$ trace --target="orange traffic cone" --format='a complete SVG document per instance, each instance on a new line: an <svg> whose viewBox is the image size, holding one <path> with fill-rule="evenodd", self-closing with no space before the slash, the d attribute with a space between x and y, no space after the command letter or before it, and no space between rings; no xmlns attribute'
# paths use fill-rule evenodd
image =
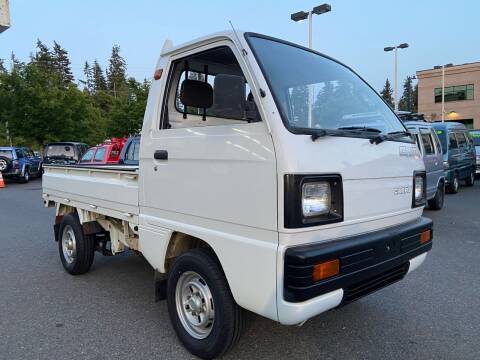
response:
<svg viewBox="0 0 480 360"><path fill-rule="evenodd" d="M0 171L0 188L4 188L5 187L5 183L3 179L2 173Z"/></svg>

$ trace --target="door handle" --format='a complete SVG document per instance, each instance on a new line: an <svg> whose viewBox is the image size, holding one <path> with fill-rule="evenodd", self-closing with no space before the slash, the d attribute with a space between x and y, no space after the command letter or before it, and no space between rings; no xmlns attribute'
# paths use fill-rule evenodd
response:
<svg viewBox="0 0 480 360"><path fill-rule="evenodd" d="M154 153L154 159L159 160L168 160L168 151L166 150L156 150Z"/></svg>

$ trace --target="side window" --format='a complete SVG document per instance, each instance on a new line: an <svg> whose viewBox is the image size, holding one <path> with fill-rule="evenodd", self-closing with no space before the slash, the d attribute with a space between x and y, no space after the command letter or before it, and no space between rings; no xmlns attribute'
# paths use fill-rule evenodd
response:
<svg viewBox="0 0 480 360"><path fill-rule="evenodd" d="M89 149L83 156L80 161L81 162L90 162L92 160L94 152L94 149Z"/></svg>
<svg viewBox="0 0 480 360"><path fill-rule="evenodd" d="M457 149L458 147L457 139L456 138L454 133L453 132L449 132L449 148L452 149Z"/></svg>
<svg viewBox="0 0 480 360"><path fill-rule="evenodd" d="M460 132L455 134L457 139L458 147L461 148L466 148L467 146L467 140L464 133L460 133Z"/></svg>
<svg viewBox="0 0 480 360"><path fill-rule="evenodd" d="M107 148L102 147L100 148L98 148L95 154L94 160L95 162L99 162L103 161L105 155L106 149Z"/></svg>
<svg viewBox="0 0 480 360"><path fill-rule="evenodd" d="M135 161L139 161L139 154L140 146L140 142L138 142L134 141L134 143L135 147L134 145L133 160Z"/></svg>
<svg viewBox="0 0 480 360"><path fill-rule="evenodd" d="M435 152L432 139L430 134L426 133L421 133L421 135L423 146L425 150L425 154L427 155L432 154L436 153Z"/></svg>
<svg viewBox="0 0 480 360"><path fill-rule="evenodd" d="M22 149L17 149L15 150L16 152L17 158L20 159L25 157L24 153Z"/></svg>
<svg viewBox="0 0 480 360"><path fill-rule="evenodd" d="M420 141L420 137L419 134L416 134L414 135L417 145L418 148L421 153L423 152Z"/></svg>
<svg viewBox="0 0 480 360"><path fill-rule="evenodd" d="M441 146L440 141L434 129L431 130L431 135L434 141L435 147L436 149L436 153L442 153L442 149Z"/></svg>
<svg viewBox="0 0 480 360"><path fill-rule="evenodd" d="M129 146L126 153L125 160L134 160L135 147L136 147L135 141L132 141L129 145Z"/></svg>
<svg viewBox="0 0 480 360"><path fill-rule="evenodd" d="M260 121L256 105L242 70L232 50L226 46L216 48L205 51L177 61L173 64L170 76L169 97L164 106L163 113L163 128L172 128L201 126L222 125L235 123Z"/></svg>

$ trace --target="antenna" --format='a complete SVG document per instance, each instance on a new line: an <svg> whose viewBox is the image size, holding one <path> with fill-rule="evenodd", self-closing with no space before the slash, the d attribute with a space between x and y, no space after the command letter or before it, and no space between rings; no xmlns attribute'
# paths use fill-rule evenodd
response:
<svg viewBox="0 0 480 360"><path fill-rule="evenodd" d="M235 28L234 27L231 21L229 19L229 23L234 33L236 38L239 45L241 45L240 39ZM243 56L246 56L248 53L242 46L241 52Z"/></svg>

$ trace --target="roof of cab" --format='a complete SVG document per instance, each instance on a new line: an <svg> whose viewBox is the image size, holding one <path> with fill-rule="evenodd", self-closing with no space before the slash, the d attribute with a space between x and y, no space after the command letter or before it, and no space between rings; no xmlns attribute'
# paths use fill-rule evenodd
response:
<svg viewBox="0 0 480 360"><path fill-rule="evenodd" d="M466 126L464 124L456 122L446 121L448 122L435 122L431 123L432 126L436 128L443 129L450 129L454 128L463 130L467 130Z"/></svg>
<svg viewBox="0 0 480 360"><path fill-rule="evenodd" d="M170 40L166 40L163 47L161 52L161 56L169 55L170 54L184 51L189 48L196 47L205 43L211 43L212 41L216 41L224 39L228 39L234 41L238 35L240 39L244 34L245 32L240 30L236 30L236 34L231 30L229 31L223 31L214 33L201 37L192 40L178 45L174 46Z"/></svg>

